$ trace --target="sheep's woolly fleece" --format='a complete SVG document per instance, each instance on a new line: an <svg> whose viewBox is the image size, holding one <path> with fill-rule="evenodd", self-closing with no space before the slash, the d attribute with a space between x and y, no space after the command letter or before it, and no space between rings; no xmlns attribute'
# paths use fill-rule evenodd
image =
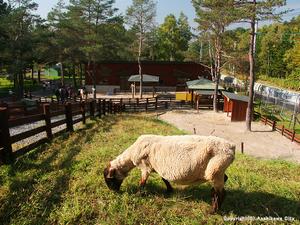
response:
<svg viewBox="0 0 300 225"><path fill-rule="evenodd" d="M142 170L142 177L148 175L152 172L156 172L166 180L175 182L181 184L190 184L198 182L213 181L216 185L216 181L223 183L224 175L225 171L234 159L235 151L235 145L222 138L211 136L185 135L178 136L141 135L136 142L127 149L114 160L110 162L110 168L119 171L119 176L124 178L131 169L136 166Z"/></svg>

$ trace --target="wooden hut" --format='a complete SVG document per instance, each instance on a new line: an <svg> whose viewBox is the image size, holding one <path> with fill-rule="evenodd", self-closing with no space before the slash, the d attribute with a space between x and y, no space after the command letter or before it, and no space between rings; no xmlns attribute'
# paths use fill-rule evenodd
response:
<svg viewBox="0 0 300 225"><path fill-rule="evenodd" d="M230 92L223 91L222 93L224 98L224 112L227 112L227 116L231 116L231 121L245 121L246 117L247 105L248 105L249 97L245 96L238 95Z"/></svg>
<svg viewBox="0 0 300 225"><path fill-rule="evenodd" d="M196 102L196 108L199 109L199 107L205 107L212 108L213 106L213 98L215 87L215 83L210 80L203 78L199 78L199 79L191 81L186 82L188 91L192 94L191 95L192 103ZM219 86L218 99L218 104L220 99L222 99L222 96L221 91L225 89L221 86Z"/></svg>
<svg viewBox="0 0 300 225"><path fill-rule="evenodd" d="M159 85L159 76L156 76L144 74L142 75L143 79L143 84L147 84L147 86L151 86L152 88L153 97L154 97L155 91L155 85L156 87L158 83ZM133 75L129 77L128 81L132 83L132 86L131 84L133 98L135 97L136 91L136 83L140 83L141 77L140 75Z"/></svg>

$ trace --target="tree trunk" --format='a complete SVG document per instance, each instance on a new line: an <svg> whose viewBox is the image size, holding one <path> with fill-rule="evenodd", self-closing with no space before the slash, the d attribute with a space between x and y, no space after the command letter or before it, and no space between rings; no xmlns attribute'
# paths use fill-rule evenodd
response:
<svg viewBox="0 0 300 225"><path fill-rule="evenodd" d="M75 63L73 63L72 70L73 76L72 74L73 79L73 83L75 88L77 88L76 75L76 70Z"/></svg>
<svg viewBox="0 0 300 225"><path fill-rule="evenodd" d="M83 82L82 83L83 78L82 80L83 74L83 70L81 62L79 65L80 69L80 85L82 88Z"/></svg>
<svg viewBox="0 0 300 225"><path fill-rule="evenodd" d="M94 89L93 94L93 98L96 99L96 65L94 60L93 62L93 87Z"/></svg>
<svg viewBox="0 0 300 225"><path fill-rule="evenodd" d="M60 62L60 66L61 78L61 85L64 86L64 73L63 64L64 63Z"/></svg>
<svg viewBox="0 0 300 225"><path fill-rule="evenodd" d="M255 63L254 59L255 39L255 18L253 18L251 22L251 35L249 53L249 61L250 65L249 76L250 77L249 84L249 98L246 116L246 129L249 131L251 131L251 125L253 113L253 109L254 93L254 88L255 74L254 67ZM256 4L256 1L254 0L254 4Z"/></svg>
<svg viewBox="0 0 300 225"><path fill-rule="evenodd" d="M143 89L143 78L142 71L141 60L142 46L143 42L142 44L142 34L140 34L139 41L139 46L138 61L139 72L140 80L140 98L142 98L143 94L142 87Z"/></svg>
<svg viewBox="0 0 300 225"><path fill-rule="evenodd" d="M220 41L218 38L216 41L216 60L215 77L215 88L214 92L213 107L215 112L218 112L218 89L220 76L221 56L221 52Z"/></svg>
<svg viewBox="0 0 300 225"><path fill-rule="evenodd" d="M33 82L34 79L34 65L32 65L31 70L31 78Z"/></svg>
<svg viewBox="0 0 300 225"><path fill-rule="evenodd" d="M42 69L38 68L38 83L42 82L41 81L41 70Z"/></svg>

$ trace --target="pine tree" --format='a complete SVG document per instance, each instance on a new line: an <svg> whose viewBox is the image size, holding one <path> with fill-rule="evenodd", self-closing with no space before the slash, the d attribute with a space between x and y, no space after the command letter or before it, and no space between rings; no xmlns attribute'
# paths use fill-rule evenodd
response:
<svg viewBox="0 0 300 225"><path fill-rule="evenodd" d="M126 19L128 24L135 30L138 37L139 44L138 55L138 62L140 81L140 98L142 98L143 90L142 92L143 84L143 77L142 70L141 59L145 37L147 32L151 31L154 25L154 20L156 13L156 5L153 0L133 0L133 2L131 6L127 9Z"/></svg>

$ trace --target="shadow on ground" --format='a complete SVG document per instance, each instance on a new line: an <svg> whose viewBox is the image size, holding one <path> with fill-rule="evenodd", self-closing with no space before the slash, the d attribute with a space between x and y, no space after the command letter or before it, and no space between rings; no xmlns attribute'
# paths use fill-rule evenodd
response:
<svg viewBox="0 0 300 225"><path fill-rule="evenodd" d="M300 218L300 202L295 200L291 200L281 196L277 196L273 194L256 191L252 192L245 192L241 190L226 190L226 197L219 214L223 215L227 215L231 213L235 214L237 216L243 216L264 217L268 216L273 217L282 217L289 216L299 220ZM126 190L129 194L145 196L158 196L167 198L175 196L179 201L194 201L198 202L203 201L210 205L211 203L211 187L207 185L193 186L183 189L175 189L173 193L168 194L164 185L160 186L154 184L150 182L145 187L145 188L140 195L138 185L127 186Z"/></svg>
<svg viewBox="0 0 300 225"><path fill-rule="evenodd" d="M4 184L4 178L9 184L9 190L6 196L0 196L0 216L1 224L9 224L18 217L26 217L29 224L44 224L52 211L60 206L63 200L63 194L69 190L69 182L72 177L73 168L78 163L75 158L83 149L85 143L91 141L96 134L101 130L108 132L113 124L117 123L120 118L114 117L104 118L100 126L95 123L89 124L78 130L72 134L65 134L54 140L52 143L44 145L36 149L20 158L13 164L8 167L6 175L0 183Z"/></svg>

